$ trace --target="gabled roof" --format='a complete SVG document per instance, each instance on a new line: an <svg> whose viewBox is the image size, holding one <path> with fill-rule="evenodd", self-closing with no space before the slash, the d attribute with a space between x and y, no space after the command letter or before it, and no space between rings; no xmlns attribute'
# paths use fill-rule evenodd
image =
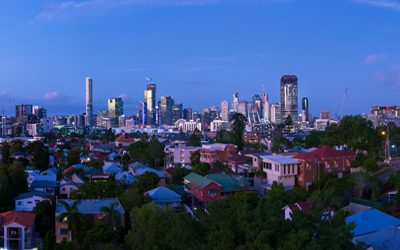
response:
<svg viewBox="0 0 400 250"><path fill-rule="evenodd" d="M37 196L35 197L40 197L45 198L50 196L53 195L45 192L37 191L33 191L31 192L23 193L14 198L14 200L19 200L31 198Z"/></svg>
<svg viewBox="0 0 400 250"><path fill-rule="evenodd" d="M400 248L400 228L397 226L390 226L369 235L359 238L361 239L356 239L357 242L361 242L365 244L367 246L371 246L373 249L378 250L396 250Z"/></svg>
<svg viewBox="0 0 400 250"><path fill-rule="evenodd" d="M53 188L57 187L57 183L52 181L40 180L34 180L31 185L31 188Z"/></svg>
<svg viewBox="0 0 400 250"><path fill-rule="evenodd" d="M299 202L285 206L284 209L287 207L289 207L292 211L296 209L302 210L300 211L306 210L312 207L312 202L310 201L301 201Z"/></svg>
<svg viewBox="0 0 400 250"><path fill-rule="evenodd" d="M389 226L395 226L400 225L400 219L397 218L375 209L369 209L348 217L345 220L347 225L348 224L353 222L355 225L354 232L354 236L358 236L375 232Z"/></svg>
<svg viewBox="0 0 400 250"><path fill-rule="evenodd" d="M161 186L146 192L145 195L149 196L152 200L153 203L158 203L177 202L181 202L181 196L173 191L163 186Z"/></svg>
<svg viewBox="0 0 400 250"><path fill-rule="evenodd" d="M218 184L222 187L222 192L230 192L242 190L248 190L249 188L250 187L242 186L240 185L238 180L229 175L228 175L224 173L213 173L215 174L210 174L204 177L206 178L217 183Z"/></svg>
<svg viewBox="0 0 400 250"><path fill-rule="evenodd" d="M85 199L79 200L80 202L77 207L78 207L78 211L82 214L97 214L101 213L101 209L104 207L111 207L115 202L116 206L115 209L118 213L122 214L126 213L125 212L122 206L117 198L108 198L104 199ZM56 214L57 216L65 212L66 212L64 205L59 201L63 201L67 202L71 207L75 201L76 200L71 200L65 199L63 200L58 200L57 204L56 205Z"/></svg>
<svg viewBox="0 0 400 250"><path fill-rule="evenodd" d="M192 172L183 178L186 180L192 183L194 183L198 186L200 187L204 187L208 185L213 181L207 178ZM217 184L219 185L218 182Z"/></svg>
<svg viewBox="0 0 400 250"><path fill-rule="evenodd" d="M35 213L29 212L9 211L1 213L0 214L0 226L4 226L8 225L12 223L16 223L25 227L28 227L34 225L36 216Z"/></svg>
<svg viewBox="0 0 400 250"><path fill-rule="evenodd" d="M125 133L121 133L116 139L116 142L127 143L129 143L134 142L134 138L130 136L131 135Z"/></svg>
<svg viewBox="0 0 400 250"><path fill-rule="evenodd" d="M135 170L135 174L137 175L141 175L147 172L153 173L157 175L157 176L161 178L165 178L166 177L165 173L162 172L158 170L154 169L150 167L139 167L141 168L136 168Z"/></svg>
<svg viewBox="0 0 400 250"><path fill-rule="evenodd" d="M324 146L317 149L307 152L302 152L294 156L293 158L303 160L322 159L326 158L345 157L350 157L355 156L355 152L348 150L337 150L334 148L330 146Z"/></svg>

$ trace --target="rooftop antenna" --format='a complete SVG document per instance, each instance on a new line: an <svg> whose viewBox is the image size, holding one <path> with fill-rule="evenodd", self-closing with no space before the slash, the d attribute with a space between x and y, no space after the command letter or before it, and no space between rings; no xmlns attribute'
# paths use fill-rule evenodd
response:
<svg viewBox="0 0 400 250"><path fill-rule="evenodd" d="M348 88L346 88L343 96L340 109L339 114L339 119L341 118L343 109L344 108L344 104L347 97L348 92Z"/></svg>
<svg viewBox="0 0 400 250"><path fill-rule="evenodd" d="M150 83L152 82L152 77L148 76L146 76L145 79L146 80Z"/></svg>

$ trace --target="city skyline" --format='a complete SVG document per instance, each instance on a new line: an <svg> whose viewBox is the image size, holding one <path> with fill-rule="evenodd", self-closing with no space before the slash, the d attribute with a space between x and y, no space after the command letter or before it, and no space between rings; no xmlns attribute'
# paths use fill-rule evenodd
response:
<svg viewBox="0 0 400 250"><path fill-rule="evenodd" d="M0 3L0 24L3 28L3 39L0 44L0 102L7 114L12 115L16 104L37 104L47 108L49 115L83 114L85 95L82 80L87 75L93 78L95 87L93 93L93 113L107 109L107 99L114 97L123 97L126 114L137 113L137 103L143 99L143 87L146 83L145 76L151 75L157 85L157 96L170 95L179 103L198 111L211 106L219 106L222 100L231 100L232 93L238 91L243 99L250 100L254 94L260 94L264 85L272 103L279 102L279 78L285 74L297 74L299 81L299 98L308 97L310 102L310 111L314 116L323 110L330 110L332 114L339 113L344 92L348 89L348 96L342 114L367 113L371 105L398 105L397 99L400 69L397 59L400 52L397 45L400 40L399 29L395 24L400 21L399 1L343 0L327 2L299 0L295 1L247 1L244 5L238 1L151 1L129 1L91 0L53 3L38 1L26 4L24 10L17 8L21 5L10 0ZM358 15L344 15L350 11ZM329 11L329 20L324 16ZM11 11L19 14L10 16Z"/></svg>

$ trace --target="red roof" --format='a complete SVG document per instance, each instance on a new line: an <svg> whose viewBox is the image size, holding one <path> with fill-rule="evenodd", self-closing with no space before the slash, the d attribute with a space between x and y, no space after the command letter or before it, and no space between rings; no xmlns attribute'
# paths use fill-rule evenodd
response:
<svg viewBox="0 0 400 250"><path fill-rule="evenodd" d="M124 133L120 134L116 139L116 142L129 143L134 141L134 137L133 139L129 134Z"/></svg>
<svg viewBox="0 0 400 250"><path fill-rule="evenodd" d="M292 211L296 209L300 209L301 211L306 210L310 208L311 208L312 204L312 202L308 201L300 201L302 202L298 202L294 204L288 205L288 206Z"/></svg>
<svg viewBox="0 0 400 250"><path fill-rule="evenodd" d="M355 152L348 150L336 150L335 148L328 146L324 146L309 152L302 152L294 156L293 158L302 160L323 159L327 158L346 157L355 157Z"/></svg>
<svg viewBox="0 0 400 250"><path fill-rule="evenodd" d="M24 212L12 211L8 211L6 212L0 213L0 224L1 226L5 226L12 223L16 223L25 227L28 227L34 225L35 221L36 214L31 212Z"/></svg>

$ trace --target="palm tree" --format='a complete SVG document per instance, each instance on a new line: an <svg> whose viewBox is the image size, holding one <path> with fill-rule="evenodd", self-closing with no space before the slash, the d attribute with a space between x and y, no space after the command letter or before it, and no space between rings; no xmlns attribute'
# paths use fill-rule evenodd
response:
<svg viewBox="0 0 400 250"><path fill-rule="evenodd" d="M58 220L63 223L67 223L68 225L68 229L70 230L73 237L78 236L78 232L79 232L84 222L83 215L79 212L78 207L79 203L80 205L80 200L76 200L71 204L64 200L60 200L59 203L65 208L65 212L58 216Z"/></svg>
<svg viewBox="0 0 400 250"><path fill-rule="evenodd" d="M118 204L117 202L113 202L109 207L103 207L99 210L105 215L104 218L104 219L111 223L113 226L114 230L116 229L117 225L119 225L121 221L121 219L119 211L117 210Z"/></svg>

